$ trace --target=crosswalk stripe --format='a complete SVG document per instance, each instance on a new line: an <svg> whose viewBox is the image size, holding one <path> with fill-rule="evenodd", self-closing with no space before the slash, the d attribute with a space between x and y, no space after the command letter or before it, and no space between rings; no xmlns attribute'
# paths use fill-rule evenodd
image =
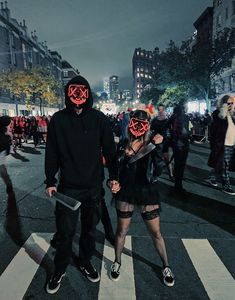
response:
<svg viewBox="0 0 235 300"><path fill-rule="evenodd" d="M18 252L14 258L3 273L0 278L0 298L6 300L21 300L26 292L39 266L49 247L49 243L48 239L52 235L40 233L32 233L23 246Z"/></svg>
<svg viewBox="0 0 235 300"><path fill-rule="evenodd" d="M122 265L120 271L120 278L118 282L111 281L108 275L110 268L114 258L114 250L112 246L110 246L108 242L105 242L103 256L101 276L98 300L102 300L113 299L111 300L121 299L136 300L135 284L134 279L134 275L132 254L132 249L131 236L126 236L125 246L129 251L128 255L123 253L122 256Z"/></svg>
<svg viewBox="0 0 235 300"><path fill-rule="evenodd" d="M229 272L219 258L210 244L208 240L204 239L182 239L183 243L191 259L200 279L201 280L208 295L211 300L234 300L235 290L235 281Z"/></svg>

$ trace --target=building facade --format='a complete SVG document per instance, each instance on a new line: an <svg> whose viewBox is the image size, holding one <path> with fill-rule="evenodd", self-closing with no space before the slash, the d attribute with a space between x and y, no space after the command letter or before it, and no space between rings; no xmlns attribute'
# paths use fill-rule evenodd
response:
<svg viewBox="0 0 235 300"><path fill-rule="evenodd" d="M109 77L107 77L103 79L103 89L106 94L107 94L109 100L110 98L110 81Z"/></svg>
<svg viewBox="0 0 235 300"><path fill-rule="evenodd" d="M115 75L113 75L109 77L109 83L110 95L110 99L114 100L115 101L119 100L118 99L119 91L119 77Z"/></svg>
<svg viewBox="0 0 235 300"><path fill-rule="evenodd" d="M156 67L154 61L154 55L152 51L145 50L140 48L136 48L133 55L132 64L133 86L134 94L134 98L139 99L141 95L141 94L146 87L147 86L152 84L153 80L152 80Z"/></svg>
<svg viewBox="0 0 235 300"><path fill-rule="evenodd" d="M213 38L213 7L207 7L198 19L193 24L196 30L196 42L194 46L195 49L198 46L204 45L208 45L208 43L211 43Z"/></svg>
<svg viewBox="0 0 235 300"><path fill-rule="evenodd" d="M41 67L47 69L50 73L54 75L55 79L63 83L64 81L63 75L64 75L61 56L58 52L49 50L47 46L47 42L39 42L36 31L29 33L25 20L19 22L11 16L11 12L7 5L7 1L3 2L0 2L0 71L15 70L25 70L37 67ZM11 115L18 113L17 108L13 113L14 102L11 98L11 95L6 91L0 91L0 114L5 114L7 111L7 103L12 106L9 108ZM18 100L19 104L24 106L24 97ZM56 93L62 95L63 91L61 90Z"/></svg>
<svg viewBox="0 0 235 300"><path fill-rule="evenodd" d="M235 28L235 0L214 0L213 3L214 8L213 19L213 36L214 40L225 28ZM218 94L231 93L235 93L235 57L232 62L231 67L226 69L220 77L215 80L216 93Z"/></svg>
<svg viewBox="0 0 235 300"><path fill-rule="evenodd" d="M81 73L78 70L73 67L72 66L68 61L64 60L62 62L62 66L63 82L63 86L64 86L74 77L79 75Z"/></svg>

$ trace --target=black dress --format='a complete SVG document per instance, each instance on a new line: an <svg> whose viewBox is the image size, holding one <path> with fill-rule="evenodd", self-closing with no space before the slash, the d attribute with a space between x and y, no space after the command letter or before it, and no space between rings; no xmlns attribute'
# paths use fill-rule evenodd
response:
<svg viewBox="0 0 235 300"><path fill-rule="evenodd" d="M159 160L162 160L159 154L157 146L156 148L146 155L133 163L128 163L133 156L128 156L124 154L120 162L120 171L119 180L121 188L119 192L115 196L116 208L123 211L132 211L134 208L134 206L138 206L142 212L154 209L160 207L160 202L158 190L158 185L156 181L157 168L159 167Z"/></svg>

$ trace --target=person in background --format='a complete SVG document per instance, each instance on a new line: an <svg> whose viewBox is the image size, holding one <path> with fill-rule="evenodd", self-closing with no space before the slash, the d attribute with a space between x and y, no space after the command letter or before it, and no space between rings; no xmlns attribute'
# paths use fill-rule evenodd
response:
<svg viewBox="0 0 235 300"><path fill-rule="evenodd" d="M159 134L163 136L164 138L162 146L163 158L168 170L169 178L174 181L173 169L171 161L169 154L169 149L171 145L170 140L168 137L168 128L167 130L168 119L167 119L164 105L160 103L157 108L158 112L157 116L151 121L151 126L150 128L154 135Z"/></svg>
<svg viewBox="0 0 235 300"><path fill-rule="evenodd" d="M17 147L22 148L22 144L23 128L23 120L22 122L21 117L15 116L13 122L13 134L15 142L15 150Z"/></svg>
<svg viewBox="0 0 235 300"><path fill-rule="evenodd" d="M235 161L234 159L235 153L235 105L234 98L229 95L225 95L218 101L217 108L212 115L212 121L210 129L210 142L211 152L208 161L208 165L212 168L211 174L209 178L209 182L212 186L216 187L218 186L217 179L220 177L222 181L222 191L227 194L235 195L235 193L230 184L229 171L235 171Z"/></svg>
<svg viewBox="0 0 235 300"><path fill-rule="evenodd" d="M2 178L6 186L6 190L8 194L13 191L12 184L11 180L8 174L6 164L6 158L8 154L9 156L11 144L11 137L7 134L8 128L11 122L11 118L8 116L3 116L1 117L0 118L0 175Z"/></svg>
<svg viewBox="0 0 235 300"><path fill-rule="evenodd" d="M174 108L173 113L168 122L167 126L169 129L173 150L174 162L174 170L175 188L176 192L182 193L186 192L184 188L182 183L187 159L189 150L190 130L191 129L189 117L185 113L185 108L183 104L179 104Z"/></svg>

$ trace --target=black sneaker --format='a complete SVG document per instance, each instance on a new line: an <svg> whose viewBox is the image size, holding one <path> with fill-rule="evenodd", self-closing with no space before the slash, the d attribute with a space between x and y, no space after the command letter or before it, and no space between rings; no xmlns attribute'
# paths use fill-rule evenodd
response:
<svg viewBox="0 0 235 300"><path fill-rule="evenodd" d="M174 275L171 270L170 267L166 267L162 270L163 280L163 281L166 286L170 287L174 286Z"/></svg>
<svg viewBox="0 0 235 300"><path fill-rule="evenodd" d="M54 273L48 282L46 286L46 292L50 294L55 294L59 289L61 285L61 282L63 278L65 275L65 273Z"/></svg>
<svg viewBox="0 0 235 300"><path fill-rule="evenodd" d="M117 263L119 262L115 262L111 265L110 274L110 279L114 281L118 281L120 277L120 270L121 264Z"/></svg>
<svg viewBox="0 0 235 300"><path fill-rule="evenodd" d="M213 186L214 187L218 187L218 185L215 179L208 179L209 184Z"/></svg>
<svg viewBox="0 0 235 300"><path fill-rule="evenodd" d="M235 195L235 191L229 186L223 186L222 189L223 192L230 195Z"/></svg>
<svg viewBox="0 0 235 300"><path fill-rule="evenodd" d="M91 263L89 262L88 264L84 265L79 265L79 269L84 276L90 281L96 283L94 282L99 282L100 280L100 276L97 270L93 267Z"/></svg>

